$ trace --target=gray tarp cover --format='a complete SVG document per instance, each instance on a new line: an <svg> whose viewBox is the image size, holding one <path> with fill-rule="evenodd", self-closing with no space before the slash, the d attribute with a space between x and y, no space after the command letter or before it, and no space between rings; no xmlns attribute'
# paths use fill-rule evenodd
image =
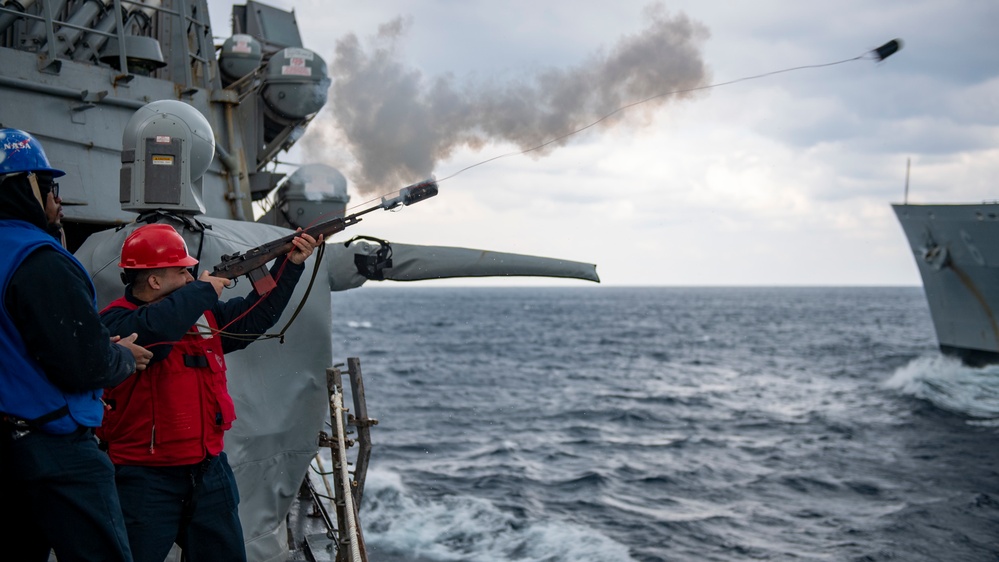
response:
<svg viewBox="0 0 999 562"><path fill-rule="evenodd" d="M429 246L390 243L393 266L384 271L386 280L407 281L460 277L507 276L535 276L573 278L599 282L594 265L560 259L455 247ZM348 248L343 242L327 244L326 253L331 288L335 291L345 290L358 287L368 279L359 274L354 264L354 254L373 255L378 251L381 245L377 242L362 239L351 242Z"/></svg>
<svg viewBox="0 0 999 562"><path fill-rule="evenodd" d="M288 553L285 519L315 453L318 433L323 430L328 411L325 371L332 363L330 291L360 287L367 279L356 272L353 254L373 254L381 245L358 240L345 247L343 242L330 242L326 249L327 271L320 271L307 303L287 333L284 345L275 339L257 341L246 349L226 355L229 389L236 405L237 419L225 439L225 448L237 480L241 497L240 510L249 562L273 562L286 560ZM394 267L386 271L387 280L413 280L454 277L526 275L575 278L598 281L594 265L563 260L461 248L392 244ZM199 268L211 270L224 254L242 252L291 233L289 229L263 224L196 217L212 227L203 235L180 228L181 223L161 218L182 232L191 254L200 259ZM119 231L109 230L91 235L75 254L93 276L101 309L123 294L118 265L122 242L139 225L129 224ZM285 312L271 332L281 330L304 295L316 257L306 262L306 270ZM245 295L252 286L244 277L235 288L223 293L222 299Z"/></svg>

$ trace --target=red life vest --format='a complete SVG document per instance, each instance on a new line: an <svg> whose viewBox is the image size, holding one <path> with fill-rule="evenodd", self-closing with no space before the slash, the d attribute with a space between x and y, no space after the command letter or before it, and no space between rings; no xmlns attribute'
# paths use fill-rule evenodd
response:
<svg viewBox="0 0 999 562"><path fill-rule="evenodd" d="M109 405L97 435L108 444L108 452L114 464L158 466L172 466L198 463L208 455L216 455L223 450L223 435L235 419L235 408L227 389L225 364L220 338L212 332L211 338L197 333L187 333L179 342L175 342L167 357L134 374L114 388L106 389L104 399ZM122 297L107 306L134 310L139 307ZM217 322L209 310L203 314L212 330L217 330Z"/></svg>

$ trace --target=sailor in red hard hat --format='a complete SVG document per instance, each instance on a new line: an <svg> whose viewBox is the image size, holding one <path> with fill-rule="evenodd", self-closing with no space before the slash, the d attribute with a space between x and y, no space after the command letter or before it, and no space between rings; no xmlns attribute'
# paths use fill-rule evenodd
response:
<svg viewBox="0 0 999 562"><path fill-rule="evenodd" d="M189 560L242 561L247 558L237 509L239 492L223 448L223 436L237 416L227 388L224 354L244 348L278 322L304 269L303 263L321 241L303 233L293 239L294 249L284 258L275 260L271 270L278 286L264 297L253 291L247 296L220 300L222 292L232 281L203 272L196 281L189 268L197 264L182 236L169 223L138 227L124 241L119 265L126 285L125 294L100 312L103 322L113 331L126 329L138 333L138 341L154 352L148 369L107 390L105 400L109 406L99 434L116 469L116 479L134 560L162 562L176 541Z"/></svg>

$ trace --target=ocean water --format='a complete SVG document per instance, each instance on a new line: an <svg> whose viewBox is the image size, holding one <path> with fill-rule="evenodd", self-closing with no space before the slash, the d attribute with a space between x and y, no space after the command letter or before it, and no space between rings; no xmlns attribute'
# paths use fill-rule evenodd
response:
<svg viewBox="0 0 999 562"><path fill-rule="evenodd" d="M877 561L996 561L999 551L999 367L972 369L939 355L922 288L620 288L599 286L528 288L446 288L390 285L333 294L335 358L360 357L370 417L380 420L372 429L373 449L360 518L372 562L413 561Z"/></svg>

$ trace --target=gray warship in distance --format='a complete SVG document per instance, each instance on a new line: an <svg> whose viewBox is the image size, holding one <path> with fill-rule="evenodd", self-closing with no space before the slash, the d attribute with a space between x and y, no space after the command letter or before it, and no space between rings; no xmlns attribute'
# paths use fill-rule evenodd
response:
<svg viewBox="0 0 999 562"><path fill-rule="evenodd" d="M999 363L999 254L999 246L995 242L999 232L999 203L963 204L903 204L892 205L912 251L920 274L940 349L944 354L957 357L970 367Z"/></svg>
<svg viewBox="0 0 999 562"><path fill-rule="evenodd" d="M294 13L251 1L233 8L232 36L216 47L205 0L4 0L0 12L0 126L27 130L41 141L53 166L68 172L60 180L67 245L93 275L101 308L122 293L116 261L124 238L142 222L167 222L180 231L203 268L291 233L293 228L346 214L346 179L327 165L304 166L289 176L276 171L276 157L293 146L326 102L329 81L323 57L303 47ZM263 340L226 358L238 419L226 436L226 448L241 491L240 509L249 560L365 559L358 509L370 447L368 428L376 422L366 415L358 358L347 358L353 402L350 415L345 414L339 366L332 353L330 292L355 288L370 280L411 280L483 276L550 276L598 281L594 265L564 260L452 247L424 247L359 236L344 243L327 244L324 259L307 262L317 282L310 292L301 282L284 317L282 337ZM303 494L330 483L318 481L310 466L320 462L317 446L329 447L335 464L325 471L336 474L328 502L319 493ZM348 470L344 432L356 431L353 473ZM271 210L255 221L253 201L272 200ZM136 133L158 129L171 132L154 137ZM250 283L240 283L231 294L247 293ZM296 317L292 310L298 301L306 304ZM175 111L179 104L198 116ZM299 508L321 517L302 517Z"/></svg>

